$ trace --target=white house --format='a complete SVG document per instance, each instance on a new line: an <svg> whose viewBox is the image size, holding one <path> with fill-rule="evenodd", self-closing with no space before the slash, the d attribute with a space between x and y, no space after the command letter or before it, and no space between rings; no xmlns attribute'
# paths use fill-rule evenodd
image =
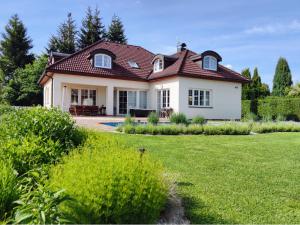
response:
<svg viewBox="0 0 300 225"><path fill-rule="evenodd" d="M214 51L208 51L198 54L190 50L186 49L184 44L174 55L154 54L142 47L103 41L99 41L73 54L52 53L49 58L49 62L44 72L39 80L39 84L44 87L44 107L59 107L66 111L74 112L70 109L90 106L94 108L105 109L107 115L127 115L130 109L155 110L172 109L172 111L185 113L190 118L200 115L208 119L241 119L241 94L242 84L249 81L237 73L221 65L222 57Z"/></svg>

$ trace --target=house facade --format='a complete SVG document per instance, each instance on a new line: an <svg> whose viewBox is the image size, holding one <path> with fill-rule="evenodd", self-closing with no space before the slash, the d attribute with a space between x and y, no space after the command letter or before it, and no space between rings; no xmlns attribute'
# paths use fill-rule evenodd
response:
<svg viewBox="0 0 300 225"><path fill-rule="evenodd" d="M44 89L44 107L59 107L65 111L69 111L72 106L97 106L105 109L105 115L127 115L130 109L153 110L160 111L164 109L170 109L174 112L183 112L190 118L200 115L208 119L241 119L241 96L242 84L249 81L237 73L221 65L222 57L214 51L208 51L198 54L190 50L186 49L184 45L173 55L154 54L142 47L101 41L70 55L59 53L51 53L47 67L38 82Z"/></svg>

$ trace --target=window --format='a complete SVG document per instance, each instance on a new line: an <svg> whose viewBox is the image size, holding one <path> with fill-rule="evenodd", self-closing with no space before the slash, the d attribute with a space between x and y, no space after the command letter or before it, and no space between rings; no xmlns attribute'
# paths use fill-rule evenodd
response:
<svg viewBox="0 0 300 225"><path fill-rule="evenodd" d="M141 109L147 109L147 91L140 91L139 94L140 92L139 104Z"/></svg>
<svg viewBox="0 0 300 225"><path fill-rule="evenodd" d="M156 59L154 63L154 72L158 72L163 70L163 61L160 59Z"/></svg>
<svg viewBox="0 0 300 225"><path fill-rule="evenodd" d="M81 105L96 105L96 90L82 89L81 92Z"/></svg>
<svg viewBox="0 0 300 225"><path fill-rule="evenodd" d="M139 68L139 66L135 61L129 60L128 63L131 68Z"/></svg>
<svg viewBox="0 0 300 225"><path fill-rule="evenodd" d="M103 54L96 54L94 57L94 66L97 67L102 68L106 68L111 69L111 57L107 55Z"/></svg>
<svg viewBox="0 0 300 225"><path fill-rule="evenodd" d="M209 90L191 89L188 92L188 104L189 106L200 107L211 107L211 91Z"/></svg>
<svg viewBox="0 0 300 225"><path fill-rule="evenodd" d="M203 60L203 68L205 69L212 70L216 71L217 69L217 59L215 57L211 56L205 56Z"/></svg>
<svg viewBox="0 0 300 225"><path fill-rule="evenodd" d="M127 98L128 102L128 109L137 108L137 92L135 91L127 91L128 99Z"/></svg>
<svg viewBox="0 0 300 225"><path fill-rule="evenodd" d="M158 90L157 101L158 109L165 108L169 108L170 106L170 90L168 89L161 89L163 90Z"/></svg>
<svg viewBox="0 0 300 225"><path fill-rule="evenodd" d="M79 93L78 95L79 91L78 89L71 89L71 105L78 105L79 101L78 102Z"/></svg>

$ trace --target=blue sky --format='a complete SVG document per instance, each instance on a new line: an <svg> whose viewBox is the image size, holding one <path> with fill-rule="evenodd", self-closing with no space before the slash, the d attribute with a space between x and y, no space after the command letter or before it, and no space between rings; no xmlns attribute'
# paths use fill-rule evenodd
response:
<svg viewBox="0 0 300 225"><path fill-rule="evenodd" d="M188 48L199 53L209 49L217 51L223 58L223 64L228 66L239 72L246 67L253 69L257 65L263 81L271 85L277 61L280 56L287 58L292 72L294 82L300 81L300 0L284 0L233 0L229 1L213 0L208 1L192 0L113 0L53 0L49 1L39 0L5 0L1 2L0 25L1 33L10 16L16 13L20 16L28 29L28 33L33 40L33 52L39 54L43 51L51 35L56 33L58 25L65 20L68 12L72 12L79 28L82 19L88 6L95 7L96 5L100 9L103 22L107 27L114 13L120 16L124 24L129 44L140 45L155 53L163 53L168 54L176 51L176 43L179 41L187 43Z"/></svg>

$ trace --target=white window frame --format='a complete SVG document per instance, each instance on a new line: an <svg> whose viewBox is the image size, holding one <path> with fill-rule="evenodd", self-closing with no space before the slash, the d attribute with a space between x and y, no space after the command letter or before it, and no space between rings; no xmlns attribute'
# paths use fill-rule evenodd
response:
<svg viewBox="0 0 300 225"><path fill-rule="evenodd" d="M212 90L206 89L199 89L191 88L189 89L188 90L188 105L189 107L206 108L212 108ZM200 97L202 92L203 94L203 101L199 101L201 100ZM207 96L209 96L208 103L207 105ZM192 95L190 95L190 92L192 92ZM197 101L194 100L198 99L197 100ZM200 103L203 102L203 104Z"/></svg>
<svg viewBox="0 0 300 225"><path fill-rule="evenodd" d="M98 68L102 68L111 69L112 67L112 61L110 56L105 54L95 54L94 57L94 67ZM97 57L101 57L101 60L99 61L96 60ZM98 63L100 64L97 64ZM109 65L106 65L107 64Z"/></svg>
<svg viewBox="0 0 300 225"><path fill-rule="evenodd" d="M130 89L124 89L122 88L117 90L117 114L120 115L127 115L125 114L120 114L119 111L119 101L120 91L126 91L127 93L127 114L129 114L130 109L148 109L148 90ZM146 100L145 104L146 106L145 108L141 106L141 92L145 92L146 94ZM131 92L134 96L135 94L135 105L130 105L128 100L129 98L129 92Z"/></svg>
<svg viewBox="0 0 300 225"><path fill-rule="evenodd" d="M159 89L161 90L157 90L157 107L159 110L165 108L170 108L170 89ZM165 99L165 107L164 104L164 97ZM165 96L164 94L165 91Z"/></svg>
<svg viewBox="0 0 300 225"><path fill-rule="evenodd" d="M154 64L153 69L154 73L159 72L163 70L163 60L159 58L160 59L156 59L154 62Z"/></svg>
<svg viewBox="0 0 300 225"><path fill-rule="evenodd" d="M209 70L217 71L217 67L218 63L216 58L212 56L205 56L203 59L203 68Z"/></svg>
<svg viewBox="0 0 300 225"><path fill-rule="evenodd" d="M97 105L97 101L98 95L97 97L98 92L96 88L88 88L82 87L84 88L79 88L75 87L77 88L71 88L70 95L70 105L75 105L73 104L72 103L72 99L71 97L72 93L72 89L78 91L78 101L77 105L82 106L83 106L82 101L82 90L86 90L88 91L87 94L88 98L86 99L89 99L89 104L86 105L89 106L94 106L92 98L90 98L92 91L95 91L95 106Z"/></svg>
<svg viewBox="0 0 300 225"><path fill-rule="evenodd" d="M79 105L80 94L80 90L76 88L71 88L71 94L70 99L71 103L69 104L74 105ZM72 102L72 91L74 91L72 90L77 91L77 102L78 103Z"/></svg>

